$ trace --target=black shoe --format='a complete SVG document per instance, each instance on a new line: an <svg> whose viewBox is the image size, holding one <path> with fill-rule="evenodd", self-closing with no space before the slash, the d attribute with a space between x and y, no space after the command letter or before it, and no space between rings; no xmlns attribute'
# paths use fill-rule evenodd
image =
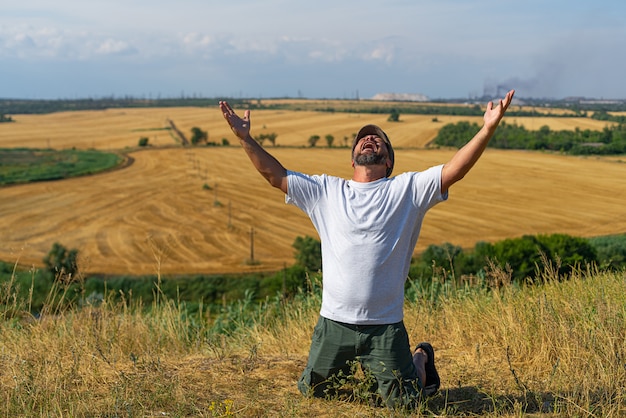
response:
<svg viewBox="0 0 626 418"><path fill-rule="evenodd" d="M438 390L440 386L440 378L436 369L435 365L435 361L434 350L430 343L424 342L418 344L415 351L420 348L427 353L428 359L425 365L426 379L424 383L423 391L424 395L429 396L434 395Z"/></svg>

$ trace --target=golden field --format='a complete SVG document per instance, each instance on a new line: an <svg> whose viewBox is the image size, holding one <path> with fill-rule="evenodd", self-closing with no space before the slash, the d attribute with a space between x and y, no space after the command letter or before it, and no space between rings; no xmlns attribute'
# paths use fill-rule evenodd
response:
<svg viewBox="0 0 626 418"><path fill-rule="evenodd" d="M317 236L308 218L296 208L285 204L281 192L271 188L254 170L216 107L210 108L113 109L102 111L65 112L45 115L12 115L15 123L0 124L0 147L67 148L93 148L127 153L132 164L118 170L87 177L0 188L0 221L2 225L1 260L39 266L54 242L79 250L82 271L118 274L185 273L208 273L279 269L293 262L293 240L301 235ZM584 237L626 232L626 166L621 159L584 158L528 152L488 150L465 180L451 188L450 200L434 208L426 218L416 252L429 245L448 242L468 248L480 240L494 241L526 234L565 233ZM257 110L252 112L252 134L277 132L276 147L264 144L287 168L312 174L327 173L349 178L351 174L349 149L341 147L364 123L377 123L387 131L396 149L395 173L421 169L448 161L454 150L424 149L444 124L466 119L480 123L482 118L439 116L401 115L401 123L387 123L387 115L380 115ZM583 118L510 118L504 120L535 130L546 124L552 129L602 129L606 123ZM187 135L195 125L209 132L209 141L230 140L231 147L181 147L165 128L169 118ZM311 134L322 137L315 149L305 147ZM138 138L148 136L151 147L136 149ZM253 236L255 265L248 264L251 255L251 229ZM335 147L327 148L325 135L333 134Z"/></svg>

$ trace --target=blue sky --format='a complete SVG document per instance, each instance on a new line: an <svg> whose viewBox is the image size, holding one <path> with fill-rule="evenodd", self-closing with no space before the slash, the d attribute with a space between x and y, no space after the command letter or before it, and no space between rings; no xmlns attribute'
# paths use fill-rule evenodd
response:
<svg viewBox="0 0 626 418"><path fill-rule="evenodd" d="M0 19L0 98L52 99L114 96L157 97L259 97L368 98L377 93L420 93L432 98L461 98L497 94L497 88L516 88L519 97L558 97L579 96L626 100L626 2L622 0L431 0L312 0L237 0L225 1L203 0L2 0Z"/></svg>

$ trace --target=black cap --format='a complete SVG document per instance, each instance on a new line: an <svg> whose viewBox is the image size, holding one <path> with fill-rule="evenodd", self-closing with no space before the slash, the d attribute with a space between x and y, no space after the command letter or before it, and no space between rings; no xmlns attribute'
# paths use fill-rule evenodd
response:
<svg viewBox="0 0 626 418"><path fill-rule="evenodd" d="M391 167L388 167L386 173L386 177L390 176L393 170L394 162L394 151L390 141L388 137L384 131L376 125L370 124L362 127L354 138L352 146L352 154L354 154L354 150L359 140L363 137L369 135L375 135L381 138L385 143L387 147L389 159L391 160Z"/></svg>

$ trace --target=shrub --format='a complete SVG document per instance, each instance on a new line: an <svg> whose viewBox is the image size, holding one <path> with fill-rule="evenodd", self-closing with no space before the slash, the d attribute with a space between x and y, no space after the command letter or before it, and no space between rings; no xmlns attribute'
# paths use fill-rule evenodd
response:
<svg viewBox="0 0 626 418"><path fill-rule="evenodd" d="M318 135L313 135L309 137L308 142L309 146L311 147L315 147L317 143L320 139L320 136Z"/></svg>
<svg viewBox="0 0 626 418"><path fill-rule="evenodd" d="M73 249L69 250L59 243L55 242L52 247L52 248L43 261L51 274L55 277L60 276L65 276L70 277L75 275L78 270L77 262L78 254L78 249Z"/></svg>
<svg viewBox="0 0 626 418"><path fill-rule="evenodd" d="M296 264L296 265L286 268L270 276L263 278L259 286L261 298L272 297L278 294L288 297L293 296L301 290L307 290L307 271L304 266Z"/></svg>
<svg viewBox="0 0 626 418"><path fill-rule="evenodd" d="M208 132L201 129L197 127L192 127L191 130L192 134L191 138L191 142L194 146L200 143L205 143L205 145L208 141Z"/></svg>
<svg viewBox="0 0 626 418"><path fill-rule="evenodd" d="M310 271L316 271L320 270L322 266L321 245L320 241L309 236L301 237L299 235L291 246L296 249L295 255L296 263L306 268Z"/></svg>
<svg viewBox="0 0 626 418"><path fill-rule="evenodd" d="M391 109L391 112L387 120L387 121L392 122L399 122L400 114L399 110L395 109Z"/></svg>
<svg viewBox="0 0 626 418"><path fill-rule="evenodd" d="M589 243L593 246L596 251L598 260L600 267L616 271L625 267L626 267L626 234L619 235L615 235L590 238Z"/></svg>
<svg viewBox="0 0 626 418"><path fill-rule="evenodd" d="M489 268L490 263L504 271L512 271L512 280L519 282L527 281L532 282L537 280L540 272L549 268L561 277L571 273L573 269L580 265L598 263L598 256L596 250L588 240L561 234L531 236L527 235L519 238L506 239L492 244L484 242L477 243L473 251L465 254L460 247L447 243L440 246L430 245L412 264L409 275L412 279L428 280L434 276L449 278L460 278L464 275L475 275L482 276ZM619 255L614 258L619 260Z"/></svg>

